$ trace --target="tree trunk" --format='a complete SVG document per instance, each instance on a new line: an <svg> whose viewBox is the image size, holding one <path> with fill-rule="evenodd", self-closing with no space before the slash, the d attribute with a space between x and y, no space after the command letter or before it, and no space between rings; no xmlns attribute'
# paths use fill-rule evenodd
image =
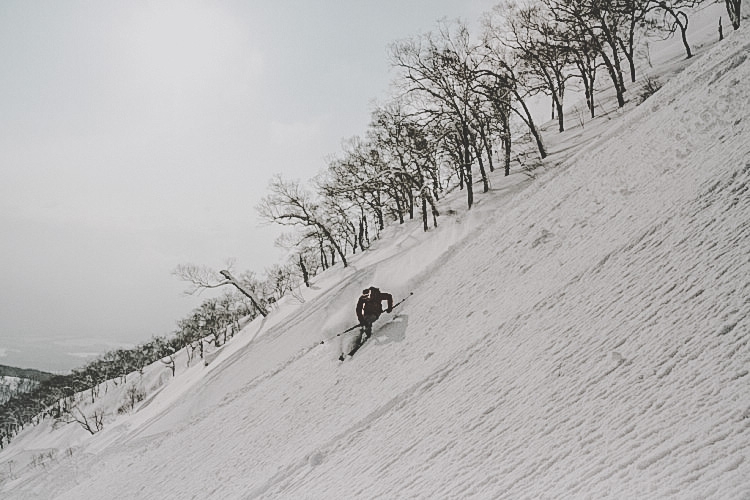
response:
<svg viewBox="0 0 750 500"><path fill-rule="evenodd" d="M489 182L485 168L480 148L476 145L476 141L472 139L472 147L474 150L477 157L478 162L483 184L483 192L486 193L489 191Z"/></svg>
<svg viewBox="0 0 750 500"><path fill-rule="evenodd" d="M590 113L591 118L595 118L594 95L594 86L596 75L596 69L592 60L589 54L585 54L577 57L576 64L580 72L580 77L584 85L586 103Z"/></svg>
<svg viewBox="0 0 750 500"><path fill-rule="evenodd" d="M504 151L504 172L505 176L510 176L511 152L511 139L509 131L504 136L502 140Z"/></svg>
<svg viewBox="0 0 750 500"><path fill-rule="evenodd" d="M384 228L384 218L382 208L381 192L378 188L377 195L377 204L376 213L379 231L382 231Z"/></svg>
<svg viewBox="0 0 750 500"><path fill-rule="evenodd" d="M610 77L613 83L616 92L616 96L618 103L618 107L621 108L625 106L625 103L623 87L621 84L621 78L618 78L618 73L617 68L610 58L602 50L601 54ZM619 66L619 63L616 64Z"/></svg>
<svg viewBox="0 0 750 500"><path fill-rule="evenodd" d="M299 258L299 264L301 271L303 275L303 281L306 287L310 288L309 279L309 274L305 265L304 262L302 255L300 253Z"/></svg>
<svg viewBox="0 0 750 500"><path fill-rule="evenodd" d="M428 201L430 205L433 219L433 225L435 228L438 227L437 217L439 216L439 213L431 196L430 197Z"/></svg>
<svg viewBox="0 0 750 500"><path fill-rule="evenodd" d="M564 114L562 104L559 99L555 98L554 103L557 109L559 132L564 132Z"/></svg>
<svg viewBox="0 0 750 500"><path fill-rule="evenodd" d="M394 195L393 197L396 204L397 212L398 216L399 224L403 224L404 222L404 216L403 218L404 209L397 188L394 188Z"/></svg>
<svg viewBox="0 0 750 500"><path fill-rule="evenodd" d="M326 227L319 223L318 227L323 233L326 238L331 244L333 248L332 250L332 265L335 265L335 257L333 253L333 249L338 253L341 258L344 267L349 267L347 262L345 256L340 247L330 233Z"/></svg>
<svg viewBox="0 0 750 500"><path fill-rule="evenodd" d="M738 30L740 26L741 14L741 0L725 0L727 11L734 30Z"/></svg>
<svg viewBox="0 0 750 500"><path fill-rule="evenodd" d="M596 51L601 55L614 86L619 109L625 107L625 100L624 96L625 90L625 86L619 59L619 54L617 41L608 27L605 19L600 19L600 26L607 41L607 44L612 52L612 57L609 56L603 46L599 43ZM597 35L584 21L583 25L587 32L593 39L597 39Z"/></svg>
<svg viewBox="0 0 750 500"><path fill-rule="evenodd" d="M592 112L591 105L591 89L589 85L588 79L585 75L584 77L582 72L582 78L581 78L584 85L584 90L585 98L589 111Z"/></svg>
<svg viewBox="0 0 750 500"><path fill-rule="evenodd" d="M631 24L628 37L628 45L621 38L617 38L619 42L621 51L624 53L629 65L629 69L632 83L636 83L636 70L634 60L634 28Z"/></svg>
<svg viewBox="0 0 750 500"><path fill-rule="evenodd" d="M487 157L489 169L490 172L494 172L493 155L492 146L491 142L488 138L483 126L480 129L480 135L484 149L485 149Z"/></svg>
<svg viewBox="0 0 750 500"><path fill-rule="evenodd" d="M412 220L414 219L414 198L412 190L409 185L405 183L404 188L405 193L408 200L409 214L409 219Z"/></svg>
<svg viewBox="0 0 750 500"><path fill-rule="evenodd" d="M464 173L467 190L467 202L469 210L473 205L473 182L470 147L468 135L468 130L466 125L462 123L461 136L460 134L461 146L460 152L461 154L461 168Z"/></svg>
<svg viewBox="0 0 750 500"><path fill-rule="evenodd" d="M693 55L689 44L687 38L688 19L687 16L684 16L684 23L679 20L678 16L675 16L676 22L680 28L682 41L686 51L687 57L685 58L690 59Z"/></svg>
<svg viewBox="0 0 750 500"><path fill-rule="evenodd" d="M360 218L359 223L359 230L358 237L360 248L365 249L364 237L365 233L365 219L363 214Z"/></svg>
<svg viewBox="0 0 750 500"><path fill-rule="evenodd" d="M254 294L247 290L226 270L223 270L219 273L225 278L233 285L242 293L250 299L253 304L262 316L266 317L268 314L267 310L261 305L259 300L255 296Z"/></svg>
<svg viewBox="0 0 750 500"><path fill-rule="evenodd" d="M687 32L689 20L686 14L679 11L675 11L667 6L663 1L659 4L662 9L674 18L675 23L680 29L683 45L686 51L687 59L692 58L692 52L687 39Z"/></svg>
<svg viewBox="0 0 750 500"><path fill-rule="evenodd" d="M323 270L325 270L329 268L328 264L325 250L323 245L323 241L321 237L319 240L319 253L321 262L321 266Z"/></svg>
<svg viewBox="0 0 750 500"><path fill-rule="evenodd" d="M458 160L458 165L456 169L459 179L459 189L462 190L464 189L465 179L463 155L460 148L460 145L457 146Z"/></svg>
<svg viewBox="0 0 750 500"><path fill-rule="evenodd" d="M534 122L529 109L525 102L515 90L514 91L515 97L521 105L524 111L524 115L514 108L513 108L516 113L525 122L536 142L536 144L542 159L546 158L547 153L538 130Z"/></svg>

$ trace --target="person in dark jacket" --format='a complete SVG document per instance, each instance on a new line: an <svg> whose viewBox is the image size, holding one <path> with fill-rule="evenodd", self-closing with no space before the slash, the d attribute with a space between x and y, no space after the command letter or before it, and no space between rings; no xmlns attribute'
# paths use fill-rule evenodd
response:
<svg viewBox="0 0 750 500"><path fill-rule="evenodd" d="M387 307L386 312L391 313L393 306L393 298L391 294L385 292L381 292L378 288L371 287L364 290L357 303L356 310L357 317L360 325L360 337L359 342L360 344L372 335L372 325L379 317L383 313L382 302L387 300Z"/></svg>

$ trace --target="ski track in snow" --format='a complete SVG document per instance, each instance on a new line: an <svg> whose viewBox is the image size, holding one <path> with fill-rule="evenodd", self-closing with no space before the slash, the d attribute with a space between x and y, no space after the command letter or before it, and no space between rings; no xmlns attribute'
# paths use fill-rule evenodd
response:
<svg viewBox="0 0 750 500"><path fill-rule="evenodd" d="M750 149L750 37L745 29L703 55L651 99L625 116L601 137L513 197L488 195L453 224L443 217L436 241L418 231L400 232L391 246L353 260L352 268L329 280L327 294L267 323L249 345L217 360L201 383L148 422L95 453L77 455L51 469L10 484L9 498L484 498L750 498ZM350 360L338 365L335 341L320 345L321 331L336 332L353 317L353 298L368 280L384 289L415 292L390 321L379 321L373 338ZM414 265L407 277L397 278L405 262ZM418 264L421 247L431 255Z"/></svg>

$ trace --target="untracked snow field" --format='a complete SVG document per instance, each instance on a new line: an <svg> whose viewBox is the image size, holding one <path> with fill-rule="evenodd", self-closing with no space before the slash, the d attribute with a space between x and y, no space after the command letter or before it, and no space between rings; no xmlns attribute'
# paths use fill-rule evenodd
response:
<svg viewBox="0 0 750 500"><path fill-rule="evenodd" d="M351 265L318 275L303 304L289 297L266 319L253 321L206 366L196 363L164 381L164 366L153 366L148 373L166 384L134 413L118 417L92 438L78 428L55 430L45 424L25 431L0 456L0 468L25 453L61 445L55 433L68 432L71 451L42 467L21 469L0 486L0 498L118 499L391 498L541 498L750 499L750 32L746 27L704 52L647 101L627 112L616 112L558 135L547 131L552 154L545 172L533 181L520 174L492 177L493 186L468 212L461 192L444 201L438 228L424 234L417 222L389 228L372 250L351 259ZM375 323L374 336L352 359L336 361L349 338L334 335L355 322L354 307L360 289L372 284L407 301Z"/></svg>

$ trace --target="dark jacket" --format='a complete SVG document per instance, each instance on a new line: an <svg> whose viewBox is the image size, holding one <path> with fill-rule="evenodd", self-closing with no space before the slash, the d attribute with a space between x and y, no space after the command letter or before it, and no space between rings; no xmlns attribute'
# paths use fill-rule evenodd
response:
<svg viewBox="0 0 750 500"><path fill-rule="evenodd" d="M383 292L374 287L371 287L360 297L357 303L356 310L358 320L362 323L366 315L367 316L376 319L383 313L382 301L387 301L389 312L393 306L393 299L391 294Z"/></svg>

